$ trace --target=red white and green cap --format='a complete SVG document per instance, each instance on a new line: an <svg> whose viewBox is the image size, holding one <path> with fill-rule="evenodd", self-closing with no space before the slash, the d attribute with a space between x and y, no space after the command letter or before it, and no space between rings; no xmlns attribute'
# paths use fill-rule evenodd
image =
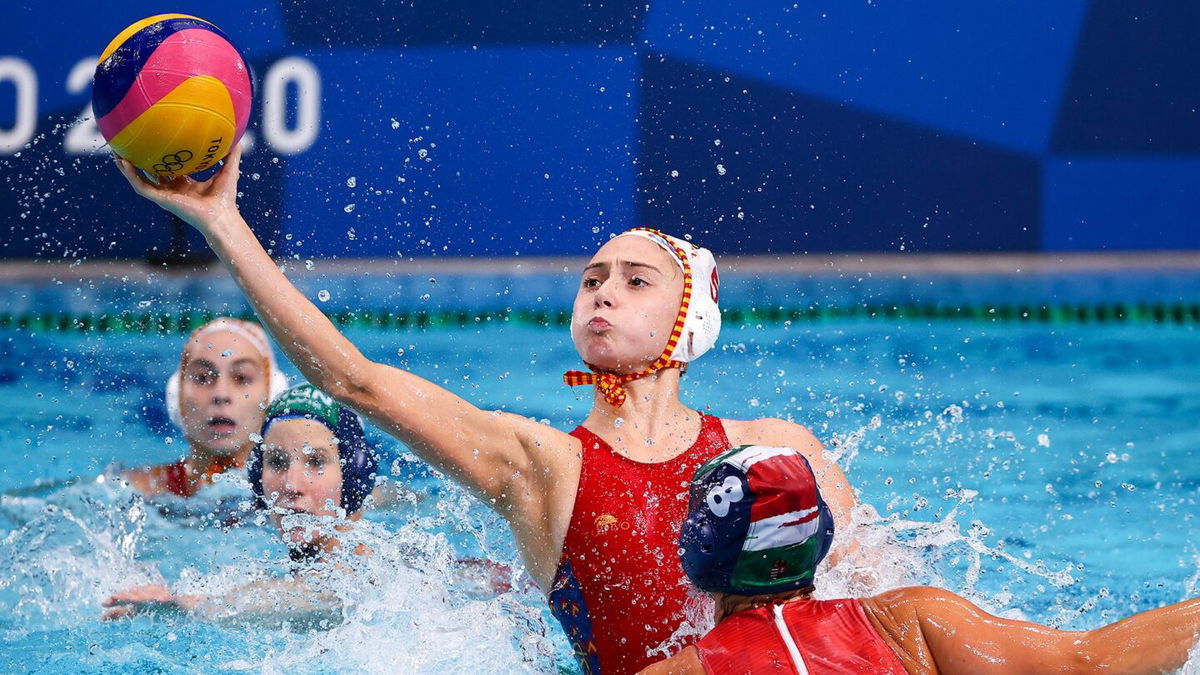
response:
<svg viewBox="0 0 1200 675"><path fill-rule="evenodd" d="M748 595L776 593L813 586L816 567L831 547L834 529L832 516L821 495L808 460L790 447L748 445L736 447L711 459L696 470L690 489L689 510L680 535L681 560L686 573L697 586L709 592Z"/></svg>

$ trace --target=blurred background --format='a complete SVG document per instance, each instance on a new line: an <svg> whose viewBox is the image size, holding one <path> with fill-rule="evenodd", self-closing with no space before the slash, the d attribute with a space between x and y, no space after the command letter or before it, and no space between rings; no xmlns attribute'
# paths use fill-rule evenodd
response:
<svg viewBox="0 0 1200 675"><path fill-rule="evenodd" d="M1195 216L1200 207L1200 9L1193 2L1124 0L855 2L735 3L701 0L579 2L571 0L396 2L373 0L267 2L185 1L162 7L126 0L105 3L59 0L53 3L9 2L0 11L7 35L0 50L1 259L157 259L206 255L200 241L131 193L111 166L90 113L90 78L98 53L123 26L160 11L192 13L217 23L252 62L257 92L244 180L243 212L280 255L375 257L587 255L611 233L636 223L692 235L719 253L1139 251L1200 248Z"/></svg>

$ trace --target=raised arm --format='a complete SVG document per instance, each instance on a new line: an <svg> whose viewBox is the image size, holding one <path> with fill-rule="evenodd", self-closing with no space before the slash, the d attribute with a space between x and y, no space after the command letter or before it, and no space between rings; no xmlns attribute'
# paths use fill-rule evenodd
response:
<svg viewBox="0 0 1200 675"><path fill-rule="evenodd" d="M1184 664L1200 630L1200 600L1191 600L1139 614L1092 631L1061 631L1037 624L994 617L958 595L941 589L921 587L900 589L866 599L862 602L873 622L900 657L910 673L939 672L948 674L1025 673L1080 673L1143 674L1171 672Z"/></svg>
<svg viewBox="0 0 1200 675"><path fill-rule="evenodd" d="M285 276L265 251L237 209L236 198L241 150L235 147L222 170L206 182L181 177L155 185L146 179L127 161L117 160L118 167L136 191L200 230L282 349L312 384L369 417L377 425L395 435L429 463L455 478L511 520L519 519L533 531L518 532L518 537L539 533L552 509L546 500L573 495L574 484L560 479L579 460L570 436L515 415L483 411L454 394L416 375L367 359Z"/></svg>

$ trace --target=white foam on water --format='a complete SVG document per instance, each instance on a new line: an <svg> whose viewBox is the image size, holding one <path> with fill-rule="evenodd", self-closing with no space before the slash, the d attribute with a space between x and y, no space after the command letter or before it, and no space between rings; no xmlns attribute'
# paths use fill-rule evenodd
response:
<svg viewBox="0 0 1200 675"><path fill-rule="evenodd" d="M149 531L172 559L212 561L208 550L174 551L171 539L192 537L211 524L193 512L148 503L118 485L89 483L74 485L41 498L0 497L4 516L28 521L0 541L0 611L10 617L9 637L65 627L78 636L123 628L100 622L101 602L117 591L145 584L165 584L178 594L200 594L209 599L195 617L176 613L133 619L155 639L153 645L121 645L122 640L92 646L83 663L100 667L195 667L186 651L171 639L176 633L200 630L228 632L233 645L216 667L255 672L542 672L555 669L558 627L547 624L542 595L517 572L497 572L495 566L461 562L444 536L411 526L395 528L371 521L356 522L350 531L337 533L344 547L328 561L300 567L304 588L320 595L315 610L297 610L291 596L256 590L282 581L291 587L293 566L280 542L268 560L243 551L233 563L204 568L188 563L170 580L139 558ZM298 516L309 527L327 529L335 524L331 519ZM211 530L209 542L233 541L237 531ZM364 557L350 552L361 545L372 551ZM222 494L209 501L216 505L229 496ZM159 507L173 514L164 518ZM256 528L245 521L240 528Z"/></svg>

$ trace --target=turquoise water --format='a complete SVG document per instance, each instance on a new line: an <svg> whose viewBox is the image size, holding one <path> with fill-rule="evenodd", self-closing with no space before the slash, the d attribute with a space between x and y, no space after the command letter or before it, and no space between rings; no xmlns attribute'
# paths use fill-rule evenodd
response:
<svg viewBox="0 0 1200 675"><path fill-rule="evenodd" d="M1043 324L861 320L741 326L723 332L718 348L694 365L685 379L685 402L729 418L786 417L811 427L842 463L862 499L879 513L888 539L879 568L907 568L880 580L939 582L998 611L1067 628L1085 628L1197 594L1196 500L1200 483L1200 336L1192 326L1145 324ZM162 385L176 361L182 336L40 333L0 330L0 494L0 670L65 672L127 670L508 672L574 670L563 641L534 590L481 594L453 572L456 557L486 556L520 568L503 522L457 489L438 480L394 442L375 434L388 453L392 477L414 491L415 499L372 514L359 535L381 554L355 568L326 572L345 609L315 624L281 625L278 619L205 621L167 613L113 624L99 621L99 600L129 584L156 581L209 593L284 572L286 554L266 527L239 506L246 492L235 477L195 502L143 502L110 481L96 482L107 466L169 462L183 452L162 406ZM565 329L496 323L467 329L348 330L349 337L372 358L408 368L485 407L515 411L568 430L588 412L590 394L562 386L559 374L577 363ZM860 299L917 295L979 299L990 294L1114 299L1114 289L1144 298L1196 299L1196 278L1065 278L1032 283L949 280L726 280L728 302L745 304L755 297ZM308 291L331 290L330 308L368 302L450 305L457 298L562 307L573 283L550 275L514 283L470 276L390 280L317 279L305 282ZM10 307L84 311L176 307L243 309L228 283L187 281L150 285L113 279L59 284L8 284L0 288ZM824 592L860 590L833 575ZM391 284L391 299L370 286ZM82 477L66 488L52 483Z"/></svg>

